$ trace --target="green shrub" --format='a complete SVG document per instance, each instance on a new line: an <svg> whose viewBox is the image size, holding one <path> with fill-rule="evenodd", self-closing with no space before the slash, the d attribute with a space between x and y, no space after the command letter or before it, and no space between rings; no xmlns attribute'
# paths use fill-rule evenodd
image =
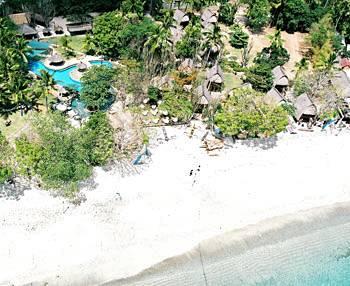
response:
<svg viewBox="0 0 350 286"><path fill-rule="evenodd" d="M268 0L251 0L250 2L249 0L248 19L248 25L253 31L258 32L269 23L270 17L270 5Z"/></svg>
<svg viewBox="0 0 350 286"><path fill-rule="evenodd" d="M219 15L219 22L221 22L227 25L230 25L234 23L235 15L237 11L237 6L227 2L228 3L225 3L220 6Z"/></svg>
<svg viewBox="0 0 350 286"><path fill-rule="evenodd" d="M271 70L272 69L277 66L281 66L288 62L290 57L287 50L283 47L283 41L281 37L281 31L277 31L274 35L270 36L271 45L269 47L263 48L261 52L257 54L257 55L254 60L254 63L261 65L270 66Z"/></svg>
<svg viewBox="0 0 350 286"><path fill-rule="evenodd" d="M99 66L93 66L85 73L81 79L82 87L80 98L86 105L90 110L95 111L106 109L114 100L114 96L111 92L112 81L115 75L115 69L101 65Z"/></svg>
<svg viewBox="0 0 350 286"><path fill-rule="evenodd" d="M179 118L179 121L185 121L189 119L192 115L193 111L193 105L189 98L189 95L186 93L171 91L163 93L163 101L159 108L159 109L163 110L167 110L170 116Z"/></svg>
<svg viewBox="0 0 350 286"><path fill-rule="evenodd" d="M13 175L13 171L10 167L6 167L0 166L0 184L3 184L11 179Z"/></svg>
<svg viewBox="0 0 350 286"><path fill-rule="evenodd" d="M9 144L4 135L0 132L0 184L2 184L11 179L13 175L13 163L12 165L13 159L13 151Z"/></svg>
<svg viewBox="0 0 350 286"><path fill-rule="evenodd" d="M229 97L227 101L223 103L221 107L216 114L214 118L215 123L225 135L237 136L241 134L246 134L249 138L262 137L270 137L284 130L288 123L288 113L280 106L271 106L264 103L262 99L263 95L249 88L236 89L233 95Z"/></svg>
<svg viewBox="0 0 350 286"><path fill-rule="evenodd" d="M246 75L246 81L252 84L252 87L256 90L260 91L265 92L269 91L272 88L273 84L273 75L270 66L262 65L254 65L253 67L249 68L245 75Z"/></svg>
<svg viewBox="0 0 350 286"><path fill-rule="evenodd" d="M238 49L242 49L247 47L249 39L249 35L243 31L242 27L238 24L236 24L231 27L232 34L231 32L230 38L230 42L231 46Z"/></svg>
<svg viewBox="0 0 350 286"><path fill-rule="evenodd" d="M106 164L113 154L114 148L114 144L113 131L105 113L97 112L90 116L89 120L81 130L84 148L90 151L88 153L88 157L89 163L93 166L100 166Z"/></svg>
<svg viewBox="0 0 350 286"><path fill-rule="evenodd" d="M158 88L153 86L149 86L148 88L148 92L147 92L149 100L153 103L156 103L161 97L161 92Z"/></svg>

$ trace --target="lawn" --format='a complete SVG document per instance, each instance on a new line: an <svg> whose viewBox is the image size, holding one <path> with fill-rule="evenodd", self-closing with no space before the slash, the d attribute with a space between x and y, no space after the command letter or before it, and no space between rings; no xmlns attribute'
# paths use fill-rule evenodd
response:
<svg viewBox="0 0 350 286"><path fill-rule="evenodd" d="M5 124L5 120L2 118L0 118L0 130L11 143L13 143L16 138L19 137L20 134L28 129L30 125L30 119L32 115L32 112L28 112L28 113L21 116L20 112L16 112L16 113L11 115L9 118L11 120L11 124L10 126L6 126Z"/></svg>
<svg viewBox="0 0 350 286"><path fill-rule="evenodd" d="M84 52L83 49L83 43L86 36L84 35L77 35L75 36L68 36L68 37L70 40L70 44L69 44L72 49L77 52ZM62 37L57 37L49 40L50 43L55 44L60 46L60 38Z"/></svg>
<svg viewBox="0 0 350 286"><path fill-rule="evenodd" d="M227 91L232 90L232 89L240 87L242 84L242 80L236 75L232 73L224 72L224 89Z"/></svg>

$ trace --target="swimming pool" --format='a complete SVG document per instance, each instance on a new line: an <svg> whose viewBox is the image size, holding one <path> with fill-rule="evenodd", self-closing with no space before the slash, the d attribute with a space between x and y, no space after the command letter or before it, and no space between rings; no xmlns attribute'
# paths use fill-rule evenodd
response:
<svg viewBox="0 0 350 286"><path fill-rule="evenodd" d="M29 65L29 69L36 74L39 75L41 70L45 70L49 72L57 83L65 87L68 87L76 90L79 91L81 90L81 83L78 81L73 80L70 76L70 74L73 70L77 69L77 65L73 65L67 68L61 70L57 70L57 71L47 68L41 61L32 61ZM112 63L108 61L94 60L89 62L92 65L104 65L110 67L112 67Z"/></svg>

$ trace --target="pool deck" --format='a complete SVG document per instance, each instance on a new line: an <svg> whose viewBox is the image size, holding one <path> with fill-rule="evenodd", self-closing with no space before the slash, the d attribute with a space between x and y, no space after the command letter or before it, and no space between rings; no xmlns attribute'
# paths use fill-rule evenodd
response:
<svg viewBox="0 0 350 286"><path fill-rule="evenodd" d="M81 62L85 63L88 66L86 67L90 67L91 66L90 61L98 60L102 60L104 58L100 57L92 56L84 55L86 56L80 56L77 58L71 59L64 62L64 64L58 66L50 65L50 63L47 57L43 62L46 68L57 71L66 69Z"/></svg>

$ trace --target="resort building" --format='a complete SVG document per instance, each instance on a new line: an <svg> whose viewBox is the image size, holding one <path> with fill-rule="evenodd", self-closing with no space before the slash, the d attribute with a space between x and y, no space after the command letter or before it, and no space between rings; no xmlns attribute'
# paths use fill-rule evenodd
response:
<svg viewBox="0 0 350 286"><path fill-rule="evenodd" d="M30 15L27 13L19 13L15 14L10 14L9 17L13 23L17 26L18 34L18 35L22 36L27 39L33 39L38 37L38 33L35 29L35 28L30 25L31 21Z"/></svg>
<svg viewBox="0 0 350 286"><path fill-rule="evenodd" d="M295 119L298 121L309 121L309 120L314 118L317 114L317 110L316 106L310 98L306 93L304 93L297 97L295 102L295 106L296 110Z"/></svg>

